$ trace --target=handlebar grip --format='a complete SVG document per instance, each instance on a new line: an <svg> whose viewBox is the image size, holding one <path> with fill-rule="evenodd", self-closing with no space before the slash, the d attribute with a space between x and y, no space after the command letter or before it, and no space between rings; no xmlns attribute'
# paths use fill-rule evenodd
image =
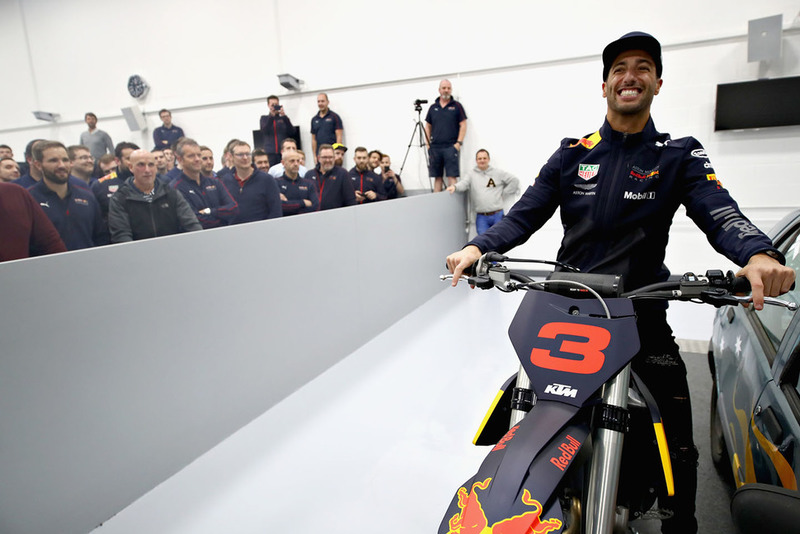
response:
<svg viewBox="0 0 800 534"><path fill-rule="evenodd" d="M751 290L751 286L749 280L745 277L735 277L732 282L731 287L731 293L749 293Z"/></svg>

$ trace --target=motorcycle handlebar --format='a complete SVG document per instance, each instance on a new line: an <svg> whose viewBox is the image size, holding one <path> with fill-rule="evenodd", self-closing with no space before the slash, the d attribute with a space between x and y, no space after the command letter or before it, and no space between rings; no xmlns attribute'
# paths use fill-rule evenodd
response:
<svg viewBox="0 0 800 534"><path fill-rule="evenodd" d="M624 294L622 276L580 272L572 266L541 260L513 259L494 252L487 252L475 263L467 279L470 285L485 289L497 288L507 292L522 289L542 289L575 298L593 296L630 298L635 300L644 299L700 301L719 307L723 305L732 305L750 302L752 298L736 295L751 292L750 283L745 277L734 277L732 271L710 270L702 277L690 272L683 275L679 280L654 284ZM552 272L545 282L536 282L524 274L508 269L502 262L530 262L557 265L564 270ZM783 306L793 311L797 309L797 304L765 296L765 303Z"/></svg>

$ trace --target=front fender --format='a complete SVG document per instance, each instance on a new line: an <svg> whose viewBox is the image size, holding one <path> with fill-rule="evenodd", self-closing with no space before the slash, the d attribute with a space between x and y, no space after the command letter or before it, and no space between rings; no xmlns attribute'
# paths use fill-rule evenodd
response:
<svg viewBox="0 0 800 534"><path fill-rule="evenodd" d="M489 527L494 532L532 532L536 533L561 532L564 525L560 504L554 493L587 439L589 430L585 423L573 420L579 412L578 408L557 402L542 401L538 403L522 421L514 427L492 448L475 476L459 487L439 528L439 534L474 532L478 533Z"/></svg>

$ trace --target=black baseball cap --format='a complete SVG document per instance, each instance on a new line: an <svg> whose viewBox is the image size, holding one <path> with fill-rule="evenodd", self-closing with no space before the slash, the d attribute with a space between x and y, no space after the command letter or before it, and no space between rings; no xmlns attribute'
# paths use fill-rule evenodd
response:
<svg viewBox="0 0 800 534"><path fill-rule="evenodd" d="M603 52L603 82L607 79L610 70L613 63L621 53L631 50L642 50L648 53L652 58L655 64L657 77L660 78L663 70L661 51L661 46L658 40L651 35L644 32L634 31L626 34L617 40L607 45Z"/></svg>

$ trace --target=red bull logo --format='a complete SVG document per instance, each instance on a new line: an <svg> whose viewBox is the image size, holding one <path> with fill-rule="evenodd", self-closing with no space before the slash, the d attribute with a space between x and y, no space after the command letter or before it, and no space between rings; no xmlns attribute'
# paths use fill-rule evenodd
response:
<svg viewBox="0 0 800 534"><path fill-rule="evenodd" d="M519 427L519 424L510 429L496 445L491 452L492 452L504 449L509 441L513 439L515 433Z"/></svg>
<svg viewBox="0 0 800 534"><path fill-rule="evenodd" d="M570 435L566 435L566 441L561 443L557 450L561 452L561 455L557 457L551 457L549 461L563 472L569 464L580 447L581 443Z"/></svg>
<svg viewBox="0 0 800 534"><path fill-rule="evenodd" d="M532 509L521 514L496 522L490 526L479 499L478 490L482 491L487 489L492 479L488 478L483 481L473 483L470 492L464 487L458 489L458 506L461 511L449 520L449 529L448 534L545 534L560 529L562 525L561 521L557 519L542 520L541 516L543 509L539 501L535 500L527 489L523 491L521 502Z"/></svg>

